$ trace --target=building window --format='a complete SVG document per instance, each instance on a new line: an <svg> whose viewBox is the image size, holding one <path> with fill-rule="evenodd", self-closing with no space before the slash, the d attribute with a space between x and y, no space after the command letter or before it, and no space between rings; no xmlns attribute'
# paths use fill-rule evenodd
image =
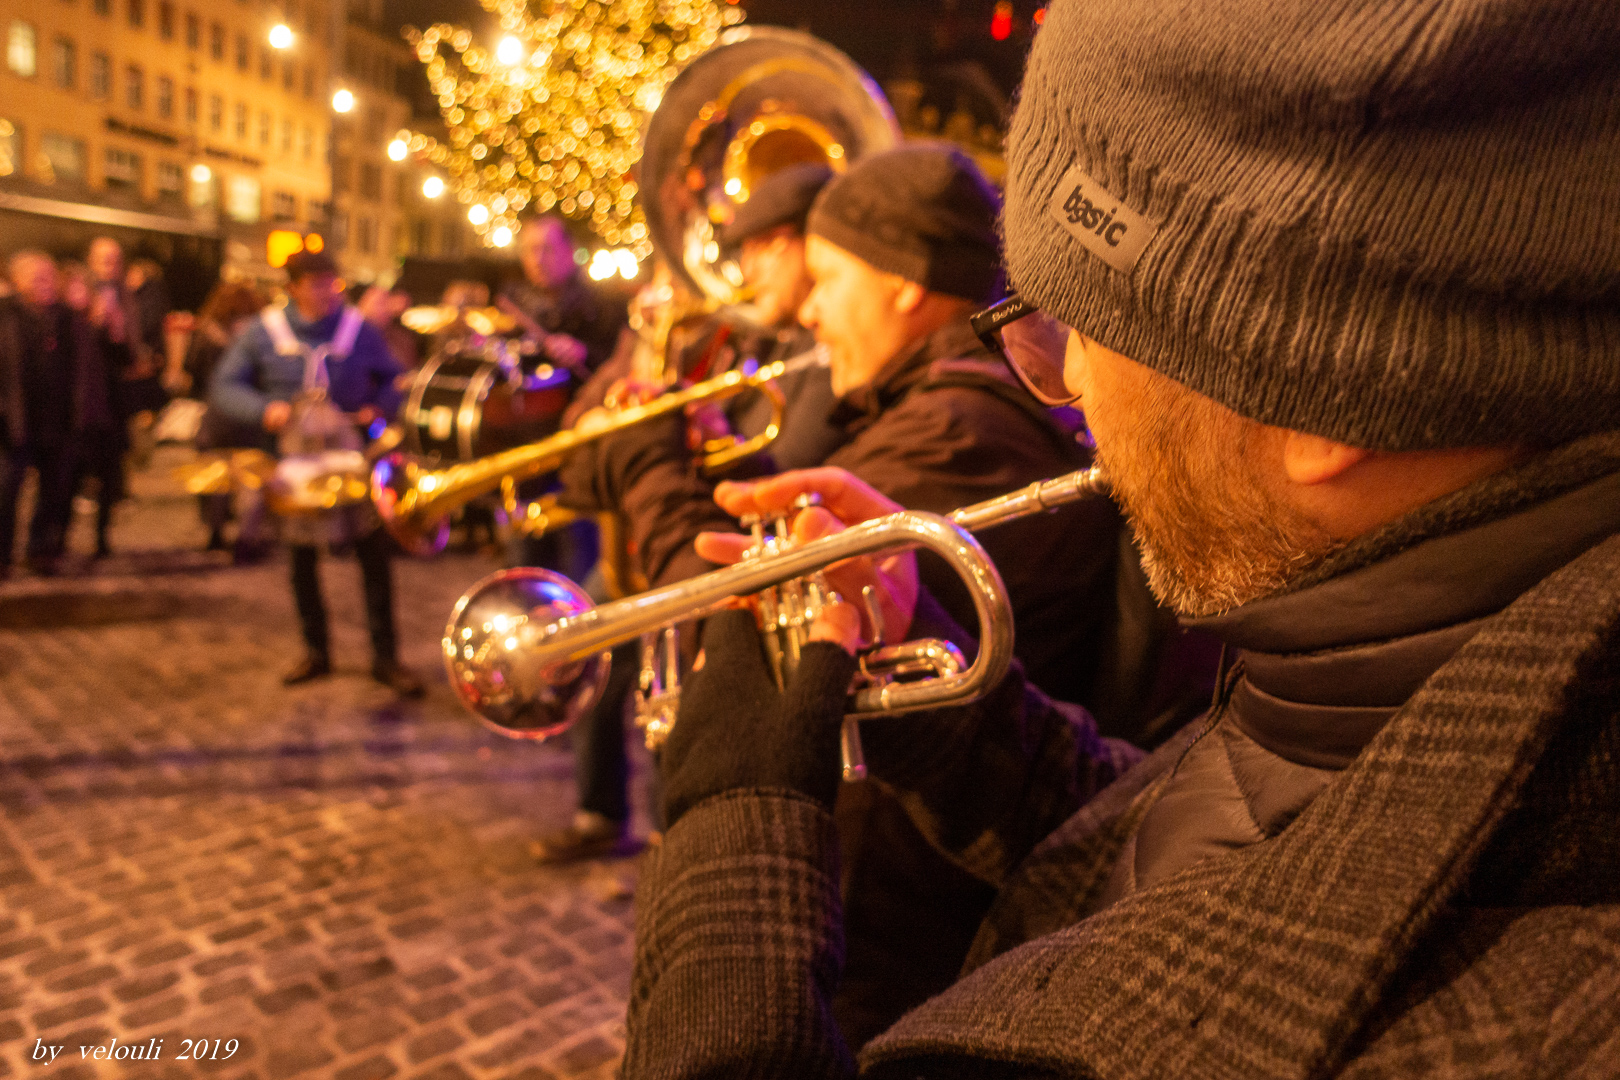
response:
<svg viewBox="0 0 1620 1080"><path fill-rule="evenodd" d="M224 125L224 104L222 96L215 94L209 97L209 126L212 131L222 132Z"/></svg>
<svg viewBox="0 0 1620 1080"><path fill-rule="evenodd" d="M279 222L290 222L296 220L297 214L297 200L294 194L288 192L280 191L273 195L273 218Z"/></svg>
<svg viewBox="0 0 1620 1080"><path fill-rule="evenodd" d="M171 0L160 0L158 8L158 26L160 38L164 40L173 40L175 33L175 12Z"/></svg>
<svg viewBox="0 0 1620 1080"><path fill-rule="evenodd" d="M35 75L37 67L36 44L36 31L32 24L20 21L14 21L10 24L7 42L7 65L10 71L19 76L27 78Z"/></svg>
<svg viewBox="0 0 1620 1080"><path fill-rule="evenodd" d="M170 161L162 161L158 163L157 188L160 195L169 196L179 196L184 192L186 181L186 171L181 164Z"/></svg>
<svg viewBox="0 0 1620 1080"><path fill-rule="evenodd" d="M127 0L127 12L129 25L133 28L143 28L145 19L145 0Z"/></svg>
<svg viewBox="0 0 1620 1080"><path fill-rule="evenodd" d="M22 132L19 126L8 120L0 117L0 176L14 175L20 170L22 161Z"/></svg>
<svg viewBox="0 0 1620 1080"><path fill-rule="evenodd" d="M57 37L53 47L53 73L57 87L66 90L74 90L77 84L77 57L75 43L70 39L63 37Z"/></svg>
<svg viewBox="0 0 1620 1080"><path fill-rule="evenodd" d="M381 169L379 165L374 163L362 163L360 167L359 192L363 198L374 201L381 201Z"/></svg>
<svg viewBox="0 0 1620 1080"><path fill-rule="evenodd" d="M262 110L259 115L258 141L261 146L268 147L271 141L272 121L270 113Z"/></svg>
<svg viewBox="0 0 1620 1080"><path fill-rule="evenodd" d="M108 186L138 188L141 182L142 160L140 155L118 147L108 146L104 152L105 179Z"/></svg>
<svg viewBox="0 0 1620 1080"><path fill-rule="evenodd" d="M338 156L332 163L332 189L334 195L346 194L350 188L350 180L351 170L349 166L349 161L346 157Z"/></svg>
<svg viewBox="0 0 1620 1080"><path fill-rule="evenodd" d="M283 86L284 90L291 92L295 90L297 73L296 66L291 60L286 60L283 65Z"/></svg>
<svg viewBox="0 0 1620 1080"><path fill-rule="evenodd" d="M396 176L394 187L394 199L395 205L402 207L406 205L412 179L406 172L398 172Z"/></svg>
<svg viewBox="0 0 1620 1080"><path fill-rule="evenodd" d="M445 256L455 257L463 254L464 231L460 223L452 220L447 220L442 223L441 254Z"/></svg>
<svg viewBox="0 0 1620 1080"><path fill-rule="evenodd" d="M188 12L185 17L185 42L188 49L196 50L201 47L201 21L195 13Z"/></svg>
<svg viewBox="0 0 1620 1080"><path fill-rule="evenodd" d="M111 60L106 53L94 53L91 59L90 80L91 95L96 99L105 100L111 97L112 89Z"/></svg>
<svg viewBox="0 0 1620 1080"><path fill-rule="evenodd" d="M245 140L248 135L248 107L243 103L237 103L234 112L234 131L236 139Z"/></svg>
<svg viewBox="0 0 1620 1080"><path fill-rule="evenodd" d="M303 159L307 161L311 159L313 154L313 130L311 126L307 124L302 127L301 136L301 155Z"/></svg>
<svg viewBox="0 0 1620 1080"><path fill-rule="evenodd" d="M430 222L423 219L417 219L410 222L410 254L419 256L430 254Z"/></svg>
<svg viewBox="0 0 1620 1080"><path fill-rule="evenodd" d="M226 33L222 24L215 22L210 25L210 55L213 60L222 62L225 58L226 46Z"/></svg>
<svg viewBox="0 0 1620 1080"><path fill-rule="evenodd" d="M197 125L199 118L199 96L196 88L186 88L184 99L184 118L186 123L190 125Z"/></svg>
<svg viewBox="0 0 1620 1080"><path fill-rule="evenodd" d="M290 119L282 118L280 152L284 155L292 154L294 126Z"/></svg>
<svg viewBox="0 0 1620 1080"><path fill-rule="evenodd" d="M111 0L93 0L93 9L96 14L103 16L110 16L111 12Z"/></svg>
<svg viewBox="0 0 1620 1080"><path fill-rule="evenodd" d="M248 41L245 35L237 34L235 41L235 62L238 69L244 72L248 71L250 66L250 50Z"/></svg>
<svg viewBox="0 0 1620 1080"><path fill-rule="evenodd" d="M174 82L169 76L159 76L156 83L156 94L155 103L158 116L163 119L172 119L174 108Z"/></svg>
<svg viewBox="0 0 1620 1080"><path fill-rule="evenodd" d="M41 154L54 178L83 179L87 160L84 141L52 132L44 132L41 141Z"/></svg>
<svg viewBox="0 0 1620 1080"><path fill-rule="evenodd" d="M273 56L268 48L261 48L260 53L259 71L261 79L268 81L273 80L274 70Z"/></svg>
<svg viewBox="0 0 1620 1080"><path fill-rule="evenodd" d="M251 224L259 221L262 214L261 203L261 184L256 178L238 175L229 177L225 185L225 209L228 216L234 221Z"/></svg>
<svg viewBox="0 0 1620 1080"><path fill-rule="evenodd" d="M139 111L144 107L144 91L145 87L143 70L139 66L131 65L126 70L126 93L125 98L127 107L132 110Z"/></svg>
<svg viewBox="0 0 1620 1080"><path fill-rule="evenodd" d="M359 216L357 226L357 246L362 254L370 255L376 251L377 232L375 220L367 216Z"/></svg>
<svg viewBox="0 0 1620 1080"><path fill-rule="evenodd" d="M306 65L303 71L303 93L306 98L313 98L315 90L315 72L313 67Z"/></svg>

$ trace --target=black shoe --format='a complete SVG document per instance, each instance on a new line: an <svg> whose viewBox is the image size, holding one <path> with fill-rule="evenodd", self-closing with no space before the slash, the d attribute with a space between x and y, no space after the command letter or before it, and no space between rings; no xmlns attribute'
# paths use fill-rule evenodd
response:
<svg viewBox="0 0 1620 1080"><path fill-rule="evenodd" d="M626 824L612 821L596 813L580 812L571 826L543 834L530 844L530 853L541 865L559 865L628 853L635 847L628 842Z"/></svg>
<svg viewBox="0 0 1620 1080"><path fill-rule="evenodd" d="M311 650L305 654L302 660L283 676L283 684L287 686L295 686L328 676L331 672L330 660L326 654Z"/></svg>
<svg viewBox="0 0 1620 1080"><path fill-rule="evenodd" d="M401 697L410 698L422 698L425 694L425 686L417 676L407 668L394 662L377 661L373 666L371 674L373 679L379 683L390 688Z"/></svg>

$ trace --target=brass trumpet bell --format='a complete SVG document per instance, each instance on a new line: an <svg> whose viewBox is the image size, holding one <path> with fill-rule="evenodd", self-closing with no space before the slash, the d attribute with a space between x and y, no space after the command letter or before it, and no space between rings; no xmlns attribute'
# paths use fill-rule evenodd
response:
<svg viewBox="0 0 1620 1080"><path fill-rule="evenodd" d="M500 571L476 585L455 607L442 643L450 682L461 702L490 728L507 737L542 740L565 731L597 703L608 676L610 656L608 652L555 664L537 658L535 647L550 627L577 619L594 607L585 591L561 575L536 567Z"/></svg>

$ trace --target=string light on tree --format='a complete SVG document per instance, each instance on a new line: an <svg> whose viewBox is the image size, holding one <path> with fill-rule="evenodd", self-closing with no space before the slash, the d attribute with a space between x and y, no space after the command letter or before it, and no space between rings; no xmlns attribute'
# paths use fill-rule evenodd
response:
<svg viewBox="0 0 1620 1080"><path fill-rule="evenodd" d="M516 232L524 212L554 212L587 224L607 244L641 260L651 253L651 242L637 202L637 186L631 174L640 154L640 135L646 114L657 108L665 88L685 64L711 47L722 30L743 20L740 8L715 0L479 0L498 18L501 36L489 47L478 44L470 30L441 23L409 34L449 131L443 141L411 133L407 150L443 168L476 229L492 244L499 229Z"/></svg>

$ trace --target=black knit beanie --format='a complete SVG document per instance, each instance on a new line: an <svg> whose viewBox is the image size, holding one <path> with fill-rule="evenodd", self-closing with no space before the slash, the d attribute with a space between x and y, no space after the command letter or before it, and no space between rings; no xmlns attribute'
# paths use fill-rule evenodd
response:
<svg viewBox="0 0 1620 1080"><path fill-rule="evenodd" d="M1012 280L1028 299L1099 342L1253 419L1362 446L1390 450L1513 443L1549 444L1620 426L1620 4L1610 0L1067 0L1054 0L1035 43L1010 138L1004 247Z"/></svg>
<svg viewBox="0 0 1620 1080"><path fill-rule="evenodd" d="M811 209L806 232L822 237L875 267L936 291L984 304L994 300L1000 277L996 222L1000 206L998 194L974 162L960 151L938 144L914 144L866 157L828 185Z"/></svg>
<svg viewBox="0 0 1620 1080"><path fill-rule="evenodd" d="M827 165L801 164L781 170L771 175L757 186L746 201L739 206L732 221L718 231L717 238L723 246L731 248L782 225L792 225L803 231L809 212L817 197L835 174Z"/></svg>

